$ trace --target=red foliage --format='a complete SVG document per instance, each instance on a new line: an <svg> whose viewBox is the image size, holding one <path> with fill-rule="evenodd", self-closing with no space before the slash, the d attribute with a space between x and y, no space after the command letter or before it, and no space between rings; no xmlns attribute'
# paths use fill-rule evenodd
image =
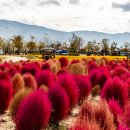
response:
<svg viewBox="0 0 130 130"><path fill-rule="evenodd" d="M121 123L124 124L122 125L129 128L130 130L130 103L129 101L124 110L124 112L122 118L121 122L122 121Z"/></svg>
<svg viewBox="0 0 130 130"><path fill-rule="evenodd" d="M57 74L57 76L61 75L62 74L67 74L69 72L65 69L63 68L59 70Z"/></svg>
<svg viewBox="0 0 130 130"><path fill-rule="evenodd" d="M78 86L77 86L75 81L73 77L69 74L62 74L64 75L60 75L58 78L57 83L64 88L69 98L70 104L71 109L73 107L75 107L73 106L77 103L79 95L79 91Z"/></svg>
<svg viewBox="0 0 130 130"><path fill-rule="evenodd" d="M71 61L71 65L77 63L82 62L80 60L76 59L75 59Z"/></svg>
<svg viewBox="0 0 130 130"><path fill-rule="evenodd" d="M47 94L43 93L42 91L38 90L39 91L35 91L27 96L28 97L25 97L21 104L20 103L19 109L16 115L16 121L17 119L16 126L16 130L40 130L43 128L41 127L46 127L47 124L49 120L51 112L51 105L49 100Z"/></svg>
<svg viewBox="0 0 130 130"><path fill-rule="evenodd" d="M110 78L110 74L106 71L101 71L103 72L100 71L99 75L98 80L100 87L101 88L102 88L106 81Z"/></svg>
<svg viewBox="0 0 130 130"><path fill-rule="evenodd" d="M3 80L10 81L11 79L10 75L6 72L1 72L0 70L0 81Z"/></svg>
<svg viewBox="0 0 130 130"><path fill-rule="evenodd" d="M22 74L29 73L33 75L35 75L40 69L37 64L33 63L27 63L29 64L25 64L22 68L21 72Z"/></svg>
<svg viewBox="0 0 130 130"><path fill-rule="evenodd" d="M89 121L96 121L98 125L99 124L100 125L100 129L111 130L115 130L115 128L114 119L112 114L109 110L109 108L106 102L102 101L98 102L98 104L90 102L84 102L83 107L82 105L81 111L79 117L81 118L79 118L82 122L82 120L86 120L86 122Z"/></svg>
<svg viewBox="0 0 130 130"><path fill-rule="evenodd" d="M119 104L122 108L127 102L128 93L124 83L119 78L115 77L116 78L110 79L108 80L103 87L101 93L101 98L105 98L108 102L110 99L114 99L115 101L119 101Z"/></svg>
<svg viewBox="0 0 130 130"><path fill-rule="evenodd" d="M117 129L118 130L130 130L130 129L125 127L126 126L120 125L119 125Z"/></svg>
<svg viewBox="0 0 130 130"><path fill-rule="evenodd" d="M91 62L88 63L88 70L90 73L93 69L97 69L98 68L97 64L91 61Z"/></svg>
<svg viewBox="0 0 130 130"><path fill-rule="evenodd" d="M118 126L119 119L119 115L120 117L123 113L123 109L120 107L118 102L117 101L113 101L115 100L113 99L109 101L109 106L110 110L113 114L115 119L115 122Z"/></svg>
<svg viewBox="0 0 130 130"><path fill-rule="evenodd" d="M13 77L17 72L18 74L18 70L14 67L10 67L12 68L9 68L8 72L11 77Z"/></svg>
<svg viewBox="0 0 130 130"><path fill-rule="evenodd" d="M130 98L130 78L126 78L125 84L126 84L128 94L128 98Z"/></svg>
<svg viewBox="0 0 130 130"><path fill-rule="evenodd" d="M50 64L46 62L47 63L42 64L41 69L42 70L50 70Z"/></svg>
<svg viewBox="0 0 130 130"><path fill-rule="evenodd" d="M0 81L0 112L3 112L8 109L13 93L13 90L12 85L9 81Z"/></svg>
<svg viewBox="0 0 130 130"><path fill-rule="evenodd" d="M28 73L29 74L25 74L23 75L24 83L25 87L28 88L32 88L34 90L38 89L37 88L37 84L35 79L34 76Z"/></svg>
<svg viewBox="0 0 130 130"><path fill-rule="evenodd" d="M67 58L63 57L59 58L59 59L61 66L61 68L68 66L68 62Z"/></svg>
<svg viewBox="0 0 130 130"><path fill-rule="evenodd" d="M81 100L85 99L85 97L89 96L89 95L91 92L91 84L89 78L87 76L79 75L74 75L74 78L76 82L78 87L79 87L79 100L83 101Z"/></svg>
<svg viewBox="0 0 130 130"><path fill-rule="evenodd" d="M91 82L92 86L93 88L94 86L99 84L99 75L100 73L98 69L95 69L91 71L89 75L89 78Z"/></svg>
<svg viewBox="0 0 130 130"><path fill-rule="evenodd" d="M41 85L44 85L48 87L49 88L53 86L55 80L55 76L51 71L47 70L42 70L44 71L40 71L36 74L35 78L37 82L39 88Z"/></svg>
<svg viewBox="0 0 130 130"><path fill-rule="evenodd" d="M52 123L58 122L65 118L66 117L68 113L70 108L69 107L69 100L68 96L63 88L59 86L54 86L56 87L51 88L49 92L49 96L52 103L52 108L53 110L51 114L51 119Z"/></svg>
<svg viewBox="0 0 130 130"><path fill-rule="evenodd" d="M116 68L112 71L111 76L113 77L117 76L120 77L125 74L127 73L127 69L123 68L125 67L119 66L118 67L114 67Z"/></svg>

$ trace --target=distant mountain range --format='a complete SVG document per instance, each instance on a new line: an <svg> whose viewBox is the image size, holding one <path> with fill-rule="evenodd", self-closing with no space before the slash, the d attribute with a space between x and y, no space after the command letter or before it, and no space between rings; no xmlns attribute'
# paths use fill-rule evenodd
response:
<svg viewBox="0 0 130 130"><path fill-rule="evenodd" d="M32 35L35 36L37 41L41 41L42 40L46 37L46 39L47 39L54 42L57 41L64 42L71 38L72 34L73 33L74 33L78 36L80 36L87 42L91 40L97 40L95 41L99 42L104 38L110 39L110 43L115 42L119 43L118 44L118 46L122 46L124 42L130 42L130 33L127 32L123 33L111 34L99 32L93 31L81 31L67 32L59 31L55 30L40 26L35 25L31 25L25 24L15 21L10 21L1 19L0 22L0 37L7 39L11 38L14 35L21 35L23 36L25 41L28 41Z"/></svg>

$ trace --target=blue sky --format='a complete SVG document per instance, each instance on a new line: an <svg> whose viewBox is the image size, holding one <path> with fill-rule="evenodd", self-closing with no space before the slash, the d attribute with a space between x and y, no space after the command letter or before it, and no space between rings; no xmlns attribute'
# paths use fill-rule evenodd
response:
<svg viewBox="0 0 130 130"><path fill-rule="evenodd" d="M5 19L18 21L23 23L32 24L43 26L51 28L58 30L67 31L72 31L83 30L96 31L112 33L129 32L130 32L130 0L0 0L0 19Z"/></svg>

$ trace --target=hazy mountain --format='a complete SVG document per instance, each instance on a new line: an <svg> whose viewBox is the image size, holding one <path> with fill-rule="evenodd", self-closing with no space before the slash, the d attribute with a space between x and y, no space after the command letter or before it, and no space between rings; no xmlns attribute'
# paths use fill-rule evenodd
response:
<svg viewBox="0 0 130 130"><path fill-rule="evenodd" d="M62 41L60 42L68 41L69 38L71 38L73 32L67 32L59 31L47 28L41 26L31 25L20 23L15 21L1 20L0 21L0 37L7 39L11 38L14 35L21 35L23 36L25 41L31 40L30 39L31 35L33 35L35 36L37 41L40 41L44 39L44 36L47 40L48 39L51 41ZM74 33L82 37L87 43L90 40L97 40L95 41L100 42L103 38L107 38L110 39L110 43L113 42L113 41L118 43L118 47L119 46L123 45L124 42L130 42L130 33L125 33L109 34L100 32L90 31L75 31ZM47 37L49 38L46 38Z"/></svg>

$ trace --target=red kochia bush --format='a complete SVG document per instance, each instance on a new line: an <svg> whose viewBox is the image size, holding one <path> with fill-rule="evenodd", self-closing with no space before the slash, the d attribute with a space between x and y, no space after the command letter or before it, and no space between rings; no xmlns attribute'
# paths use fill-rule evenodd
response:
<svg viewBox="0 0 130 130"><path fill-rule="evenodd" d="M28 73L29 74L24 74L23 76L24 84L26 88L30 88L34 90L37 89L37 84L35 79L34 76Z"/></svg>
<svg viewBox="0 0 130 130"><path fill-rule="evenodd" d="M5 80L8 81L6 80L10 81L11 79L10 75L6 72L1 72L0 70L0 82L1 80Z"/></svg>
<svg viewBox="0 0 130 130"><path fill-rule="evenodd" d="M40 69L37 64L33 63L29 63L25 65L22 67L22 71L21 69L22 74L29 73L33 75L35 75Z"/></svg>
<svg viewBox="0 0 130 130"><path fill-rule="evenodd" d="M89 75L89 78L91 82L92 86L93 88L94 86L99 84L99 75L100 71L97 69L95 69L91 71Z"/></svg>
<svg viewBox="0 0 130 130"><path fill-rule="evenodd" d="M3 112L8 109L13 93L13 90L12 85L9 81L0 81L0 112Z"/></svg>
<svg viewBox="0 0 130 130"><path fill-rule="evenodd" d="M122 107L126 104L128 95L127 89L126 88L124 82L119 79L120 78L114 77L116 78L110 79L108 80L103 87L101 93L101 98L104 98L108 101L113 98L115 101L118 101L120 106Z"/></svg>
<svg viewBox="0 0 130 130"><path fill-rule="evenodd" d="M64 89L60 86L57 86L56 84L56 86L50 89L49 94L50 99L52 103L52 108L53 110L51 114L51 122L53 123L58 122L65 118L67 114L69 111L69 99Z"/></svg>
<svg viewBox="0 0 130 130"><path fill-rule="evenodd" d="M8 71L9 74L12 78L17 72L18 74L18 70L14 67L11 67Z"/></svg>
<svg viewBox="0 0 130 130"><path fill-rule="evenodd" d="M16 126L16 130L40 130L47 125L48 122L50 117L51 109L51 105L49 100L47 94L46 94L43 92L39 90L38 90L36 91L35 91L26 97L24 99L21 104L20 103L19 109L16 115L16 121L17 119Z"/></svg>
<svg viewBox="0 0 130 130"><path fill-rule="evenodd" d="M58 79L57 83L64 88L69 98L70 104L71 109L73 107L75 107L73 106L77 103L79 95L79 91L78 86L77 86L75 81L73 77L74 76L72 76L69 74L62 74L64 75L60 75L58 78Z"/></svg>
<svg viewBox="0 0 130 130"><path fill-rule="evenodd" d="M48 70L42 70L44 71L40 71L36 74L35 78L39 87L42 85L44 85L48 87L49 88L54 84L55 78L54 74L50 71Z"/></svg>
<svg viewBox="0 0 130 130"><path fill-rule="evenodd" d="M98 122L96 123L100 125L100 129L103 130L101 129L106 130L115 130L114 118L113 117L112 113L111 113L107 104L105 101L99 101L98 104L90 102L84 102L84 103L81 109L79 117L80 117L80 120L85 120L87 121L85 122L90 121L92 120Z"/></svg>
<svg viewBox="0 0 130 130"><path fill-rule="evenodd" d="M125 107L124 112L122 118L122 123L121 121L122 124L130 129L130 102L128 102L128 103Z"/></svg>
<svg viewBox="0 0 130 130"><path fill-rule="evenodd" d="M119 105L117 101L113 101L115 100L113 99L111 100L110 100L108 104L109 104L110 111L113 113L115 120L115 122L118 126L119 121L119 117L123 114L123 110Z"/></svg>
<svg viewBox="0 0 130 130"><path fill-rule="evenodd" d="M116 68L112 71L111 76L113 77L117 76L120 77L125 74L127 73L127 69L126 69L122 66L117 66L119 67L114 67Z"/></svg>
<svg viewBox="0 0 130 130"><path fill-rule="evenodd" d="M106 71L101 72L101 70L99 74L99 79L98 79L100 87L101 88L102 88L106 81L110 78L110 74Z"/></svg>
<svg viewBox="0 0 130 130"><path fill-rule="evenodd" d="M129 128L124 127L126 126L120 125L119 125L117 129L118 130L129 130Z"/></svg>
<svg viewBox="0 0 130 130"><path fill-rule="evenodd" d="M50 70L50 64L46 62L47 63L42 64L41 69L42 70Z"/></svg>
<svg viewBox="0 0 130 130"><path fill-rule="evenodd" d="M59 59L61 66L61 68L68 66L68 62L67 58L63 57L59 58Z"/></svg>
<svg viewBox="0 0 130 130"><path fill-rule="evenodd" d="M74 75L74 78L76 82L79 89L79 100L81 100L85 99L85 97L89 96L89 95L91 92L91 84L89 78L87 76L79 75Z"/></svg>
<svg viewBox="0 0 130 130"><path fill-rule="evenodd" d="M62 69L60 69L57 74L58 77L59 75L68 73L68 71L64 68Z"/></svg>

